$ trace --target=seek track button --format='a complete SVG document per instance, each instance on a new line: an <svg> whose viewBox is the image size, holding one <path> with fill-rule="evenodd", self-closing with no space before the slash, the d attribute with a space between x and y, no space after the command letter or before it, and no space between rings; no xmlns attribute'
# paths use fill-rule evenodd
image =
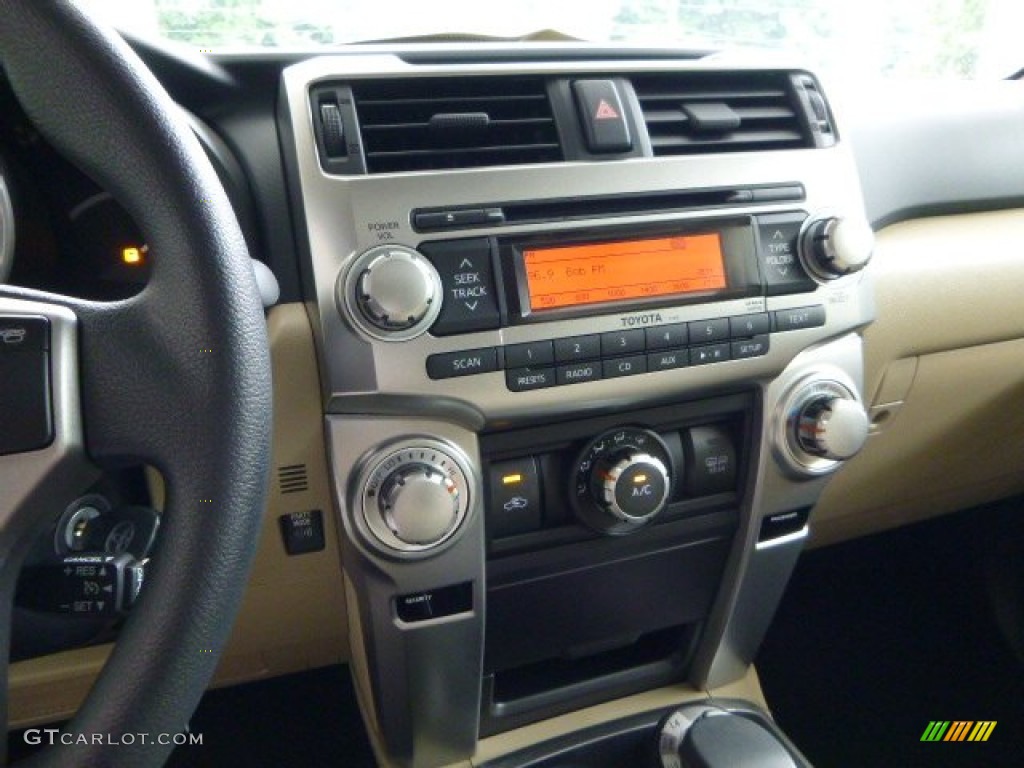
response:
<svg viewBox="0 0 1024 768"><path fill-rule="evenodd" d="M465 240L423 243L419 247L438 271L443 289L442 309L438 319L430 329L433 334L440 336L499 328L500 319L495 293L489 240L484 237Z"/></svg>

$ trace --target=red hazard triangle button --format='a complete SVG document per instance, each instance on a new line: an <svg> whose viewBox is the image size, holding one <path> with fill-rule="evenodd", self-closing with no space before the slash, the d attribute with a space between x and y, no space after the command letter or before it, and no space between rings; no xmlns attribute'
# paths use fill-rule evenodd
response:
<svg viewBox="0 0 1024 768"><path fill-rule="evenodd" d="M617 120L621 118L619 112L607 101L601 98L595 112L594 119L597 120L606 120L613 119Z"/></svg>
<svg viewBox="0 0 1024 768"><path fill-rule="evenodd" d="M633 145L623 99L620 94L617 82L613 80L582 79L572 82L577 108L577 113L586 143L586 149L593 153L624 153L633 151Z"/></svg>

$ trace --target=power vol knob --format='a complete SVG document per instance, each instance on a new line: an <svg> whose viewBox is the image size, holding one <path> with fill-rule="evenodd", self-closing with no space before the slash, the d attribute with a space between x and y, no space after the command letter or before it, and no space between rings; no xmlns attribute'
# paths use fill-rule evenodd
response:
<svg viewBox="0 0 1024 768"><path fill-rule="evenodd" d="M418 251L404 246L376 246L357 257L339 288L340 302L360 327L374 337L386 340L407 340L422 334L434 323L441 309L443 291L439 275L433 265Z"/></svg>
<svg viewBox="0 0 1024 768"><path fill-rule="evenodd" d="M471 491L468 471L452 447L427 439L410 442L372 461L361 479L357 525L368 543L388 554L416 555L426 553L439 547L455 535L468 514Z"/></svg>
<svg viewBox="0 0 1024 768"><path fill-rule="evenodd" d="M874 247L874 234L869 224L862 218L831 217L811 221L805 228L801 236L800 254L806 269L821 280L831 280L862 270L869 263Z"/></svg>

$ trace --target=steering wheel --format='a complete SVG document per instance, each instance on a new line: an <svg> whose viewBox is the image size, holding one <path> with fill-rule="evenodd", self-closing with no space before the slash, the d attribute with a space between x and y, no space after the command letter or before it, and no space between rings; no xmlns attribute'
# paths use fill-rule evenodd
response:
<svg viewBox="0 0 1024 768"><path fill-rule="evenodd" d="M156 743L156 735L181 733L208 683L239 606L256 545L268 481L271 421L270 367L265 323L250 262L237 222L214 171L170 98L118 35L100 28L67 0L0 0L0 62L30 119L53 145L125 205L145 236L153 254L151 279L133 299L106 304L0 285L0 316L34 316L48 319L53 440L47 448L0 457L0 653L7 657L14 586L28 545L95 476L98 467L148 464L161 471L168 490L159 543L142 591L98 680L65 732L83 736L31 757L33 766L154 766L163 764L173 746ZM121 734L151 734L147 742L117 743ZM7 668L3 664L2 713L6 715Z"/></svg>

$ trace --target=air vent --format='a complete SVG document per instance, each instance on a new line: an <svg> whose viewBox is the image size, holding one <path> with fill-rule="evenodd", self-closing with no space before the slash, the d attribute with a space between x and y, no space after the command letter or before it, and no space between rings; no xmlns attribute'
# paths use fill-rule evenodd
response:
<svg viewBox="0 0 1024 768"><path fill-rule="evenodd" d="M654 155L659 156L814 147L815 143L808 129L806 120L790 74L783 72L738 72L732 73L696 72L684 73L637 75L632 78L651 140Z"/></svg>
<svg viewBox="0 0 1024 768"><path fill-rule="evenodd" d="M278 478L279 490L282 495L307 491L309 486L307 468L304 464L292 465L278 467Z"/></svg>
<svg viewBox="0 0 1024 768"><path fill-rule="evenodd" d="M368 173L376 173L542 163L560 161L563 157L544 79L537 78L496 77L462 77L458 78L416 78L359 82L352 86Z"/></svg>

